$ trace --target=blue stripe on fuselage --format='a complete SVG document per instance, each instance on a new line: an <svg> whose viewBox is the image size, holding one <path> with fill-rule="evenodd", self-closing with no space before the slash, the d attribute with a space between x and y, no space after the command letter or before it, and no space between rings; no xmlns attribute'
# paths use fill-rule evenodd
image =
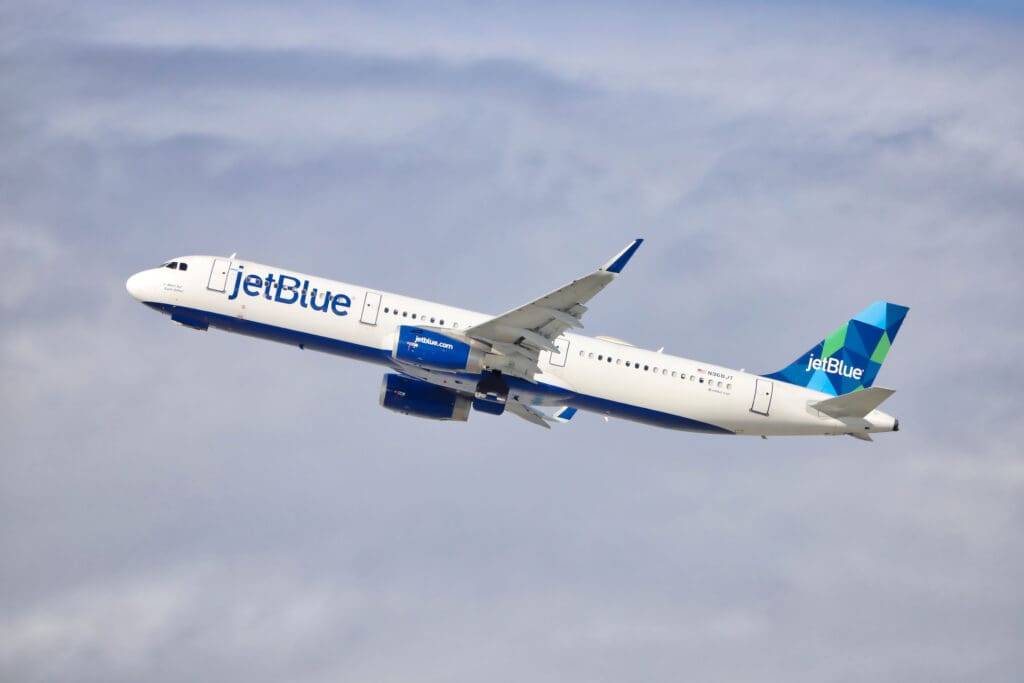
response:
<svg viewBox="0 0 1024 683"><path fill-rule="evenodd" d="M365 361L388 365L391 358L391 351L369 347L336 339L220 314L184 307L179 307L161 303L145 302L147 306L166 314L177 314L184 315L191 319L200 320L213 327L244 335L301 347L305 349L319 351Z"/></svg>
<svg viewBox="0 0 1024 683"><path fill-rule="evenodd" d="M143 302L148 306L164 314L184 316L191 320L204 322L212 327L248 336L383 365L402 371L402 367L393 362L390 350L373 348L332 338L196 309L152 302ZM519 378L505 377L512 394L519 392L553 397L557 401L583 410L669 429L697 432L731 434L731 430L681 416L578 393L543 383L532 383ZM474 386L480 375L452 374Z"/></svg>
<svg viewBox="0 0 1024 683"><path fill-rule="evenodd" d="M505 377L510 389L510 396L518 392L541 394L550 397L554 397L556 401L587 411L659 427L684 431L726 434L734 434L731 430L681 416L608 399L572 392L562 388L538 382L534 384L519 378Z"/></svg>

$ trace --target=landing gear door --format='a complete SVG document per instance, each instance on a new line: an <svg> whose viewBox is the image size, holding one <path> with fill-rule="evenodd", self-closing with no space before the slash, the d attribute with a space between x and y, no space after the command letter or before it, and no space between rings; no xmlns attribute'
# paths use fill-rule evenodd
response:
<svg viewBox="0 0 1024 683"><path fill-rule="evenodd" d="M208 284L208 289L213 291L224 292L225 290L230 264L230 260L217 258L214 260Z"/></svg>
<svg viewBox="0 0 1024 683"><path fill-rule="evenodd" d="M756 381L754 396L750 411L756 413L763 415L768 416L773 392L773 382L759 377Z"/></svg>
<svg viewBox="0 0 1024 683"><path fill-rule="evenodd" d="M558 367L563 367L565 366L569 350L569 341L563 338L560 338L554 341L554 343L560 353L550 352L550 365Z"/></svg>
<svg viewBox="0 0 1024 683"><path fill-rule="evenodd" d="M359 322L370 325L376 325L378 320L379 310L382 294L369 291L366 294Z"/></svg>

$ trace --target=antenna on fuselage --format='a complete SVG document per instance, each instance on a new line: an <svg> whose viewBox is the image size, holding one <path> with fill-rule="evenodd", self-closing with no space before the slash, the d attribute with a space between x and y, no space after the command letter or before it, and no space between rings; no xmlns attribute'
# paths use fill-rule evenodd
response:
<svg viewBox="0 0 1024 683"><path fill-rule="evenodd" d="M237 252L233 252L230 256L229 258L230 260L234 260L237 255Z"/></svg>

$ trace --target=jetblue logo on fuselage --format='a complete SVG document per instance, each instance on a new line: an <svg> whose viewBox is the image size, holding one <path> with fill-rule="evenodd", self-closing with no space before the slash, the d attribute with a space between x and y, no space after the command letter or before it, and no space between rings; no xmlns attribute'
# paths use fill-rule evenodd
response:
<svg viewBox="0 0 1024 683"><path fill-rule="evenodd" d="M268 273L264 277L253 273L246 274L242 272L243 267L239 266L236 272L233 289L227 298L231 300L237 299L241 293L251 297L263 296L267 300L289 305L297 303L300 307L322 312L330 311L339 316L346 316L351 305L351 297L342 293L333 293L328 290L321 291L316 287L310 288L310 283L289 275Z"/></svg>
<svg viewBox="0 0 1024 683"><path fill-rule="evenodd" d="M821 370L828 374L839 375L857 380L862 378L864 370L847 365L844 360L835 357L825 358L816 358L811 354L805 371L809 372L813 370Z"/></svg>

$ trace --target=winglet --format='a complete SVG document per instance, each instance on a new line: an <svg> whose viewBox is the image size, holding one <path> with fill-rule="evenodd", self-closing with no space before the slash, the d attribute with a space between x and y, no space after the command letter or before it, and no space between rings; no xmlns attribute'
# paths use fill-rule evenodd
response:
<svg viewBox="0 0 1024 683"><path fill-rule="evenodd" d="M601 268L604 271L619 274L644 240L641 238L637 238L629 245Z"/></svg>
<svg viewBox="0 0 1024 683"><path fill-rule="evenodd" d="M576 408L567 405L555 413L553 419L558 422L563 423L567 422L573 418L577 412Z"/></svg>

